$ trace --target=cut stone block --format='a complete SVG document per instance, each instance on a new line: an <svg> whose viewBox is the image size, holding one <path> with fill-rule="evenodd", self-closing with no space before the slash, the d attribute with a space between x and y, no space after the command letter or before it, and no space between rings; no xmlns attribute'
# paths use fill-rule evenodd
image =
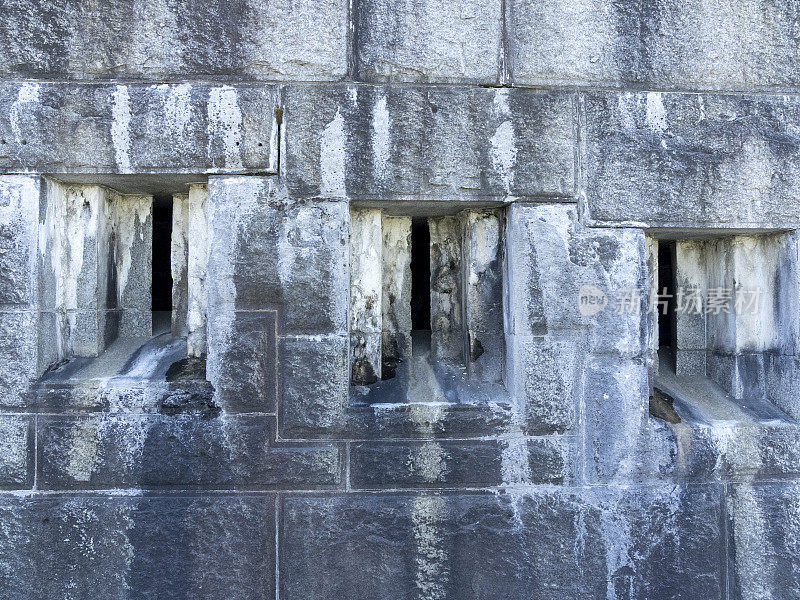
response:
<svg viewBox="0 0 800 600"><path fill-rule="evenodd" d="M384 215L382 219L383 247L382 336L382 373L384 377L392 377L400 361L411 357L412 352L411 333L412 328L411 307L411 217L393 217Z"/></svg>
<svg viewBox="0 0 800 600"><path fill-rule="evenodd" d="M188 295L189 220L188 207L189 198L188 194L173 195L172 209L171 257L170 261L172 280L172 301L171 332L173 337L185 337L187 333Z"/></svg>
<svg viewBox="0 0 800 600"><path fill-rule="evenodd" d="M465 358L466 342L463 319L462 296L464 271L462 253L463 222L457 217L449 216L428 219L430 233L431 311L431 350L433 358L465 368Z"/></svg>
<svg viewBox="0 0 800 600"><path fill-rule="evenodd" d="M187 321L187 348L188 356L200 357L206 355L206 334L207 312L206 280L208 259L208 188L204 183L190 186L188 201L188 257L187 278L188 284Z"/></svg>
<svg viewBox="0 0 800 600"><path fill-rule="evenodd" d="M500 0L449 3L433 0L404 4L399 4L382 0L361 0L355 4L356 71L358 79L371 82L398 81L495 84L499 82L500 58L502 51L502 4Z"/></svg>
<svg viewBox="0 0 800 600"><path fill-rule="evenodd" d="M383 277L383 252L382 217L380 209L351 209L350 214L350 298L351 382L356 385L367 385L381 379L382 363Z"/></svg>

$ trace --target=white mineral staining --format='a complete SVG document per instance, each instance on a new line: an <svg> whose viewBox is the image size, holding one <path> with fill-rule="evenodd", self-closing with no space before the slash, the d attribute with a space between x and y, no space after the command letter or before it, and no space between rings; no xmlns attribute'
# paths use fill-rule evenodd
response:
<svg viewBox="0 0 800 600"><path fill-rule="evenodd" d="M383 281L382 304L383 362L396 365L397 361L411 356L411 273L410 269L411 255L411 219L407 217L393 217L383 216L382 222L383 244L383 256L382 273Z"/></svg>
<svg viewBox="0 0 800 600"><path fill-rule="evenodd" d="M172 306L171 329L173 337L181 337L187 335L188 296L188 262L189 248L188 244L189 230L189 194L177 194L173 196L171 244L171 257L170 264L173 283L172 290Z"/></svg>
<svg viewBox="0 0 800 600"><path fill-rule="evenodd" d="M192 120L191 99L191 85L186 83L173 86L162 86L166 91L166 96L164 101L165 121L169 131L170 135L179 139L184 137L187 133Z"/></svg>
<svg viewBox="0 0 800 600"><path fill-rule="evenodd" d="M130 131L131 117L131 112L129 92L127 86L117 85L112 95L112 113L111 138L114 151L115 160L118 171L124 173L131 172L131 161L130 157L131 147L131 135Z"/></svg>
<svg viewBox="0 0 800 600"><path fill-rule="evenodd" d="M648 92L646 99L646 117L647 123L651 130L658 135L662 135L666 132L668 125L666 110L664 106L662 94L657 92Z"/></svg>
<svg viewBox="0 0 800 600"><path fill-rule="evenodd" d="M351 273L350 317L352 377L354 382L361 384L372 383L381 378L382 318L383 269L382 254L382 222L380 210L358 209L351 211L350 261Z"/></svg>
<svg viewBox="0 0 800 600"><path fill-rule="evenodd" d="M387 100L385 96L381 96L375 103L373 108L372 127L372 161L375 180L379 180L385 177L389 163L391 144L390 136L391 120L387 106Z"/></svg>
<svg viewBox="0 0 800 600"><path fill-rule="evenodd" d="M243 122L242 112L238 104L237 90L229 85L210 89L207 111L208 117L208 156L213 160L216 156L214 146L221 143L223 152L222 164L216 166L229 170L241 170L243 166L242 158Z"/></svg>
<svg viewBox="0 0 800 600"><path fill-rule="evenodd" d="M206 288L206 276L208 261L208 226L207 213L208 191L207 186L203 184L190 186L188 202L188 220L189 224L188 241L189 248L187 274L188 278L188 284L187 343L189 356L203 356L206 351L206 315L207 311Z"/></svg>
<svg viewBox="0 0 800 600"><path fill-rule="evenodd" d="M40 85L37 83L25 83L20 86L17 95L17 100L12 103L9 115L9 123L15 140L18 147L22 145L25 140L25 135L23 132L23 120L26 112L32 109L30 105L39 103L40 99Z"/></svg>
<svg viewBox="0 0 800 600"><path fill-rule="evenodd" d="M344 118L338 108L336 114L325 128L321 136L320 155L321 195L326 198L342 198L346 197L345 177L346 169Z"/></svg>

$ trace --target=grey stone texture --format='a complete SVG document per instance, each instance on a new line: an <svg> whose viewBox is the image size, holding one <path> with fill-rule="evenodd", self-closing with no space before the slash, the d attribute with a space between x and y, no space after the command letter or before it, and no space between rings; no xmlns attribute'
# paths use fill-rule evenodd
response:
<svg viewBox="0 0 800 600"><path fill-rule="evenodd" d="M651 2L644 0L616 3L593 0L575 2L568 0L510 0L506 6L508 61L513 82L520 85L555 86L628 87L729 90L765 89L794 90L800 78L794 58L798 49L798 40L791 32L797 17L796 6L789 0L781 0L765 4L756 0L733 0L711 5L701 0L681 0L670 2Z"/></svg>
<svg viewBox="0 0 800 600"><path fill-rule="evenodd" d="M797 174L798 170L797 137L798 105L796 96L727 95L647 92L587 93L584 99L587 193L588 215L593 222L612 224L634 223L643 226L670 228L780 229L797 227Z"/></svg>
<svg viewBox="0 0 800 600"><path fill-rule="evenodd" d="M137 79L160 81L185 78L239 78L268 80L336 81L345 75L347 66L346 48L347 4L341 0L322 0L309 3L296 0L280 3L257 0L171 3L164 1L85 4L77 0L46 6L31 0L16 0L7 6L0 21L0 29L9 41L0 55L0 73L7 78L60 78L86 80Z"/></svg>
<svg viewBox="0 0 800 600"><path fill-rule="evenodd" d="M8 0L0 11L0 522L0 599L89 598L511 600L797 599L800 445L800 223L798 9L790 0L648 1L556 0L414 1L365 0L52 2ZM173 213L173 334L165 360L180 373L156 378L75 375L86 365L106 364L115 342L151 337L152 201L186 197L186 208ZM699 311L660 325L656 314L660 243L675 242L675 285L698 288L704 310L717 287L762 289L755 313ZM412 326L411 220L428 219L431 235L432 352ZM373 376L353 371L356 347Z"/></svg>
<svg viewBox="0 0 800 600"><path fill-rule="evenodd" d="M407 82L497 84L500 79L502 45L502 2L498 0L449 3L438 0L421 0L401 4L380 0L357 0L354 5L355 75L357 79L370 82Z"/></svg>

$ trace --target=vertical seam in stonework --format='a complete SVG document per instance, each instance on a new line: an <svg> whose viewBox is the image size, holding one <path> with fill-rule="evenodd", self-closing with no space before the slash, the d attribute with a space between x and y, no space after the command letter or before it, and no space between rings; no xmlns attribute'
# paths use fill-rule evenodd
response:
<svg viewBox="0 0 800 600"><path fill-rule="evenodd" d="M724 599L730 600L730 544L728 526L729 519L727 507L728 491L728 484L722 483L721 512L722 524L723 560L722 573L724 589Z"/></svg>
<svg viewBox="0 0 800 600"><path fill-rule="evenodd" d="M509 62L508 31L507 24L507 4L508 0L501 0L501 51L500 80L499 82L501 86L510 85L511 81L511 76Z"/></svg>
<svg viewBox="0 0 800 600"><path fill-rule="evenodd" d="M347 37L346 41L347 47L347 70L346 79L352 81L356 81L356 33L355 29L356 25L355 20L356 9L355 4L356 0L348 0L347 9Z"/></svg>
<svg viewBox="0 0 800 600"><path fill-rule="evenodd" d="M33 490L37 490L38 486L38 415L34 415L34 463L33 467L34 471L33 484Z"/></svg>
<svg viewBox="0 0 800 600"><path fill-rule="evenodd" d="M345 491L351 491L350 474L350 453L351 445L350 441L346 441L345 444Z"/></svg>
<svg viewBox="0 0 800 600"><path fill-rule="evenodd" d="M572 96L574 127L573 131L574 135L574 147L573 154L575 163L573 168L574 186L573 193L576 197L577 201L578 215L579 222L586 223L584 216L588 219L587 201L586 197L585 172L583 162L585 155L583 144L583 123L585 116L585 96L583 92L578 92Z"/></svg>
<svg viewBox="0 0 800 600"><path fill-rule="evenodd" d="M280 600L280 563L279 559L280 535L280 511L282 495L278 493L275 499L275 507L274 512L275 524L274 528L275 542L275 596L276 600Z"/></svg>

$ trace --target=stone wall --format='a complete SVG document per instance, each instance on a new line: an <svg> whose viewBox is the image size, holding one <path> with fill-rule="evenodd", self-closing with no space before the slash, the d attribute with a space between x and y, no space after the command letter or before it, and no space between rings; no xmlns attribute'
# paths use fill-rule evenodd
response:
<svg viewBox="0 0 800 600"><path fill-rule="evenodd" d="M652 1L520 0L382 2L373 0L46 2L8 0L0 13L0 364L0 598L497 599L797 598L800 590L800 437L796 393L800 386L796 325L800 214L800 71L797 65L799 10L791 0ZM84 252L72 279L52 257L78 258L64 250L99 232L53 213L55 190L92 190L76 207L93 213L106 195L178 195L186 212L172 215L188 234L172 248L188 317L173 325L191 337L191 354L206 358L207 382L112 381L62 388L42 385L41 374L68 354L61 314L84 310L97 321L102 252ZM408 220L428 217L438 241L457 218L473 224L446 239L461 245L459 294L457 355L465 358L465 380L396 397L382 387L351 385L354 338L376 380L392 362L373 349L408 352L409 314L388 299L409 294L404 282ZM759 321L678 322L676 349L682 367L671 373L659 362L652 301L658 241L675 240L679 280L761 286L771 301ZM679 423L649 408L651 395L672 394ZM144 244L148 219L130 209L107 221L133 219ZM142 302L122 294L116 308L131 308L131 328ZM445 352L444 328L433 327L434 354ZM580 309L586 295L604 302L598 311ZM480 338L486 369L470 363ZM55 304L66 284L72 306ZM352 277L370 268L384 278Z"/></svg>

